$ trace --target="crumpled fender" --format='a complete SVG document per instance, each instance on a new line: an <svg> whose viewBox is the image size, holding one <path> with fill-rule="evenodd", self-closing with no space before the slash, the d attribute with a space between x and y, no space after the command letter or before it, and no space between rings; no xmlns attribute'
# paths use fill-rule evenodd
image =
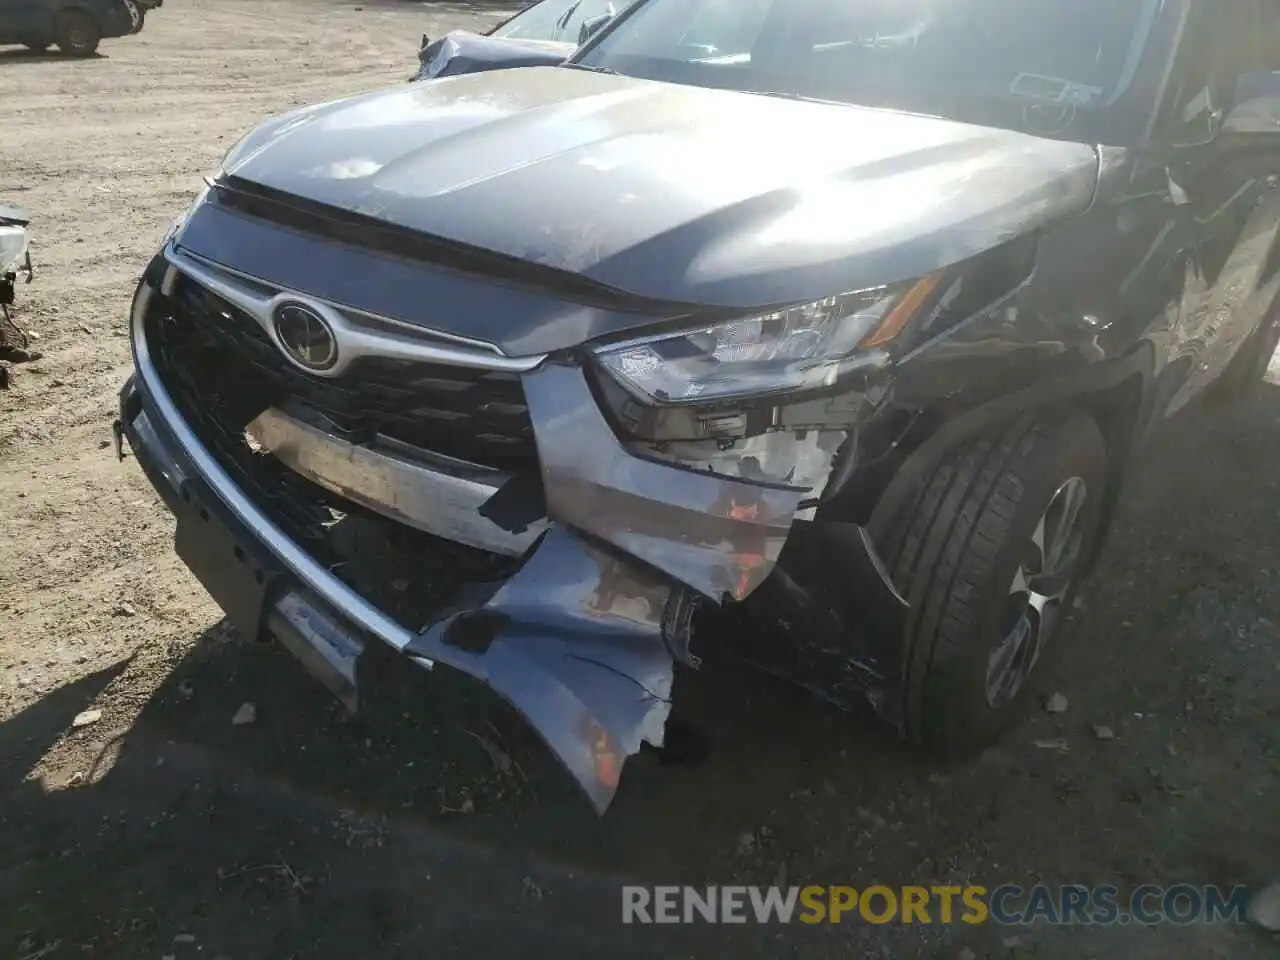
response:
<svg viewBox="0 0 1280 960"><path fill-rule="evenodd" d="M551 363L523 376L523 384L535 431L549 516L613 545L718 603L725 595L739 602L759 587L775 567L802 500L813 493L804 489L761 485L647 460L625 451L603 416L581 367Z"/></svg>
<svg viewBox="0 0 1280 960"><path fill-rule="evenodd" d="M406 648L409 654L457 667L489 684L524 715L602 813L613 799L624 762L646 742L660 748L670 708L675 658L688 661L687 634L692 591L716 602L726 597L742 601L773 572L806 490L758 485L647 460L624 449L602 414L581 366L549 363L522 377L539 452L547 511L553 525L520 569L486 603L438 623Z"/></svg>
<svg viewBox="0 0 1280 960"><path fill-rule="evenodd" d="M663 640L663 621L682 602L677 590L667 581L588 544L560 525L551 529L522 568L485 605L439 622L405 648L410 655L446 663L487 683L523 714L602 814L613 799L625 761L646 742L661 747L665 723L670 710L674 666L672 654Z"/></svg>

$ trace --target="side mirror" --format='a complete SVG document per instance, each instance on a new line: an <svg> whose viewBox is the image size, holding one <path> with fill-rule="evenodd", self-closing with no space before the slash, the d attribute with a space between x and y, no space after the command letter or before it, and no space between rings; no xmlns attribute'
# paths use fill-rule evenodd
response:
<svg viewBox="0 0 1280 960"><path fill-rule="evenodd" d="M1273 151L1280 155L1280 72L1256 72L1242 75L1238 82L1232 108L1228 111L1219 134L1230 148Z"/></svg>
<svg viewBox="0 0 1280 960"><path fill-rule="evenodd" d="M578 46L583 45L608 24L615 15L611 13L606 13L584 20L580 27L578 38Z"/></svg>

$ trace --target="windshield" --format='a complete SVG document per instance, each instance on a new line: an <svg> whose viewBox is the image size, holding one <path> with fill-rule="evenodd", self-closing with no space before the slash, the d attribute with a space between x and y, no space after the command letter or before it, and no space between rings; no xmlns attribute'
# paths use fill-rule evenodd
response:
<svg viewBox="0 0 1280 960"><path fill-rule="evenodd" d="M601 16L612 16L627 3L620 0L541 0L495 29L491 35L499 38L565 42L577 44L580 27L585 21Z"/></svg>
<svg viewBox="0 0 1280 960"><path fill-rule="evenodd" d="M652 79L787 96L889 107L1017 128L1044 135L1073 135L1089 114L1104 111L1125 94L1135 76L1162 0L649 0L579 58L580 63Z"/></svg>

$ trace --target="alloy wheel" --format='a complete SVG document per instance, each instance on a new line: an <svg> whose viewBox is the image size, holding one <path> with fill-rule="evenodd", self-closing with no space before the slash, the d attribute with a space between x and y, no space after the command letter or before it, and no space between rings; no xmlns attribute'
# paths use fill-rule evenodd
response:
<svg viewBox="0 0 1280 960"><path fill-rule="evenodd" d="M985 687L988 706L1000 708L1011 702L1025 686L1062 614L1062 605L1070 589L1082 551L1084 533L1081 522L1088 489L1083 477L1071 477L1057 489L1035 527L1010 586L1001 621L1001 639L989 656Z"/></svg>

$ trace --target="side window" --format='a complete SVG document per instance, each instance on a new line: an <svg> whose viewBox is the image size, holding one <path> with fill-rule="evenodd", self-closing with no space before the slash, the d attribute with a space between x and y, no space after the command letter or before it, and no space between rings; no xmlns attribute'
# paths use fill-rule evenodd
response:
<svg viewBox="0 0 1280 960"><path fill-rule="evenodd" d="M1213 139L1234 93L1239 75L1263 66L1262 22L1256 0L1226 0L1222 2L1203 2L1194 7L1183 37L1163 114L1163 125L1173 145L1197 145Z"/></svg>

